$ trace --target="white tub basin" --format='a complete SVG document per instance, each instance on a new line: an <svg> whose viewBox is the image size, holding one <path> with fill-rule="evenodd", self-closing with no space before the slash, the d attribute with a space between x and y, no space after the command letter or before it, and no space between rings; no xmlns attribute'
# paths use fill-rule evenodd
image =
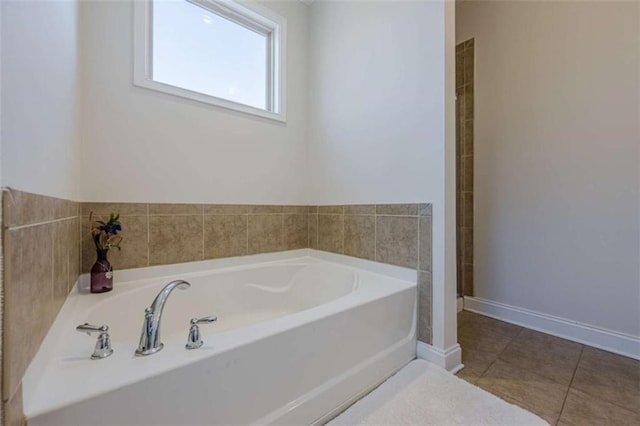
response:
<svg viewBox="0 0 640 426"><path fill-rule="evenodd" d="M414 271L308 250L141 269L118 272L112 293L94 295L72 292L24 379L24 409L30 425L93 425L308 424L322 420L385 378L415 356L416 275ZM192 285L186 290L174 290L166 302L161 325L163 350L151 356L137 357L133 355L139 341L144 311L163 286L173 279L184 279ZM75 326L84 322L109 325L114 352L111 357L97 361L89 360L96 339L75 331ZM189 352L184 348L191 318L216 314L218 322L200 326L205 346Z"/></svg>

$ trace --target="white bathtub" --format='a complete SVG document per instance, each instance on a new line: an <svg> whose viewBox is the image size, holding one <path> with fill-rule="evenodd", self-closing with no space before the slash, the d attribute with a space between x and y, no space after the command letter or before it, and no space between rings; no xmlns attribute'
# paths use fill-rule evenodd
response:
<svg viewBox="0 0 640 426"><path fill-rule="evenodd" d="M95 295L72 292L24 378L24 411L30 425L139 425L300 424L322 423L415 357L416 279L415 271L309 250L289 252L117 272L114 292ZM135 357L145 309L165 283L178 278L191 282L190 289L173 291L165 306L161 327L163 350L151 356ZM96 339L75 331L75 326L84 322L109 325L114 354L105 360L89 360ZM205 344L200 349L188 351L184 348L191 318L217 314L218 322L200 326Z"/></svg>

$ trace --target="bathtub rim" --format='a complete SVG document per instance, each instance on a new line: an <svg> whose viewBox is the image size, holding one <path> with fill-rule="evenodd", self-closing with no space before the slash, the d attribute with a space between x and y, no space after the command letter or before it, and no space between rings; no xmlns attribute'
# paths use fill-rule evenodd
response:
<svg viewBox="0 0 640 426"><path fill-rule="evenodd" d="M326 252L313 249L298 249L288 251L197 261L166 265L160 265L114 271L114 280L125 282L141 280L173 275L203 273L213 269L217 271L228 271L249 266L258 267L277 262L293 262L298 259L307 261L311 258L316 260L332 262L401 280L410 281L417 279L417 273L414 269L367 260L344 255ZM87 289L90 282L90 273L83 273L79 278L74 289Z"/></svg>

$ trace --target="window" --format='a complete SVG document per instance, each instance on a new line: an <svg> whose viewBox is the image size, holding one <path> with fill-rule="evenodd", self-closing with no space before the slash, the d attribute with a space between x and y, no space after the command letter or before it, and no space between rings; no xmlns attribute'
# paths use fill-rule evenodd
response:
<svg viewBox="0 0 640 426"><path fill-rule="evenodd" d="M228 0L146 0L135 2L135 49L134 84L143 87L235 110L285 122L285 57L286 21L271 11L253 3L238 3Z"/></svg>

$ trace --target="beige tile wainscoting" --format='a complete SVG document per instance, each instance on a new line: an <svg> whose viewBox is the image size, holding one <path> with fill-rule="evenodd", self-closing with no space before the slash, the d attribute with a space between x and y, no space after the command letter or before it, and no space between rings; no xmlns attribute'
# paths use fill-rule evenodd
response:
<svg viewBox="0 0 640 426"><path fill-rule="evenodd" d="M306 248L312 248L419 270L419 340L431 343L431 239L432 225L430 204L400 204L319 206L122 203L81 203L6 189L3 193L3 281L4 302L2 348L3 405L6 424L15 425L23 424L20 381L80 273L89 271L95 260L95 249L90 236L88 219L90 212L106 219L111 212L120 213L123 230L122 250L112 250L108 257L116 270Z"/></svg>
<svg viewBox="0 0 640 426"><path fill-rule="evenodd" d="M5 425L21 425L24 421L22 413L21 382L24 374L80 273L80 228L79 203L12 190L6 190L2 192L3 204L3 284L4 303L2 346L2 396L4 407Z"/></svg>
<svg viewBox="0 0 640 426"><path fill-rule="evenodd" d="M115 269L125 269L271 252L304 248L308 247L308 206L178 204L104 203L82 203L83 218L88 218L90 212L106 218L112 211L121 214L123 243L121 251L113 250L109 253L109 259ZM88 226L83 226L82 237L82 272L88 272L95 261L95 251Z"/></svg>
<svg viewBox="0 0 640 426"><path fill-rule="evenodd" d="M418 339L426 343L431 343L432 322L432 275L431 271L432 229L431 204L385 204L375 205L316 206L309 209L309 247L312 248L419 270L418 287L419 296Z"/></svg>

